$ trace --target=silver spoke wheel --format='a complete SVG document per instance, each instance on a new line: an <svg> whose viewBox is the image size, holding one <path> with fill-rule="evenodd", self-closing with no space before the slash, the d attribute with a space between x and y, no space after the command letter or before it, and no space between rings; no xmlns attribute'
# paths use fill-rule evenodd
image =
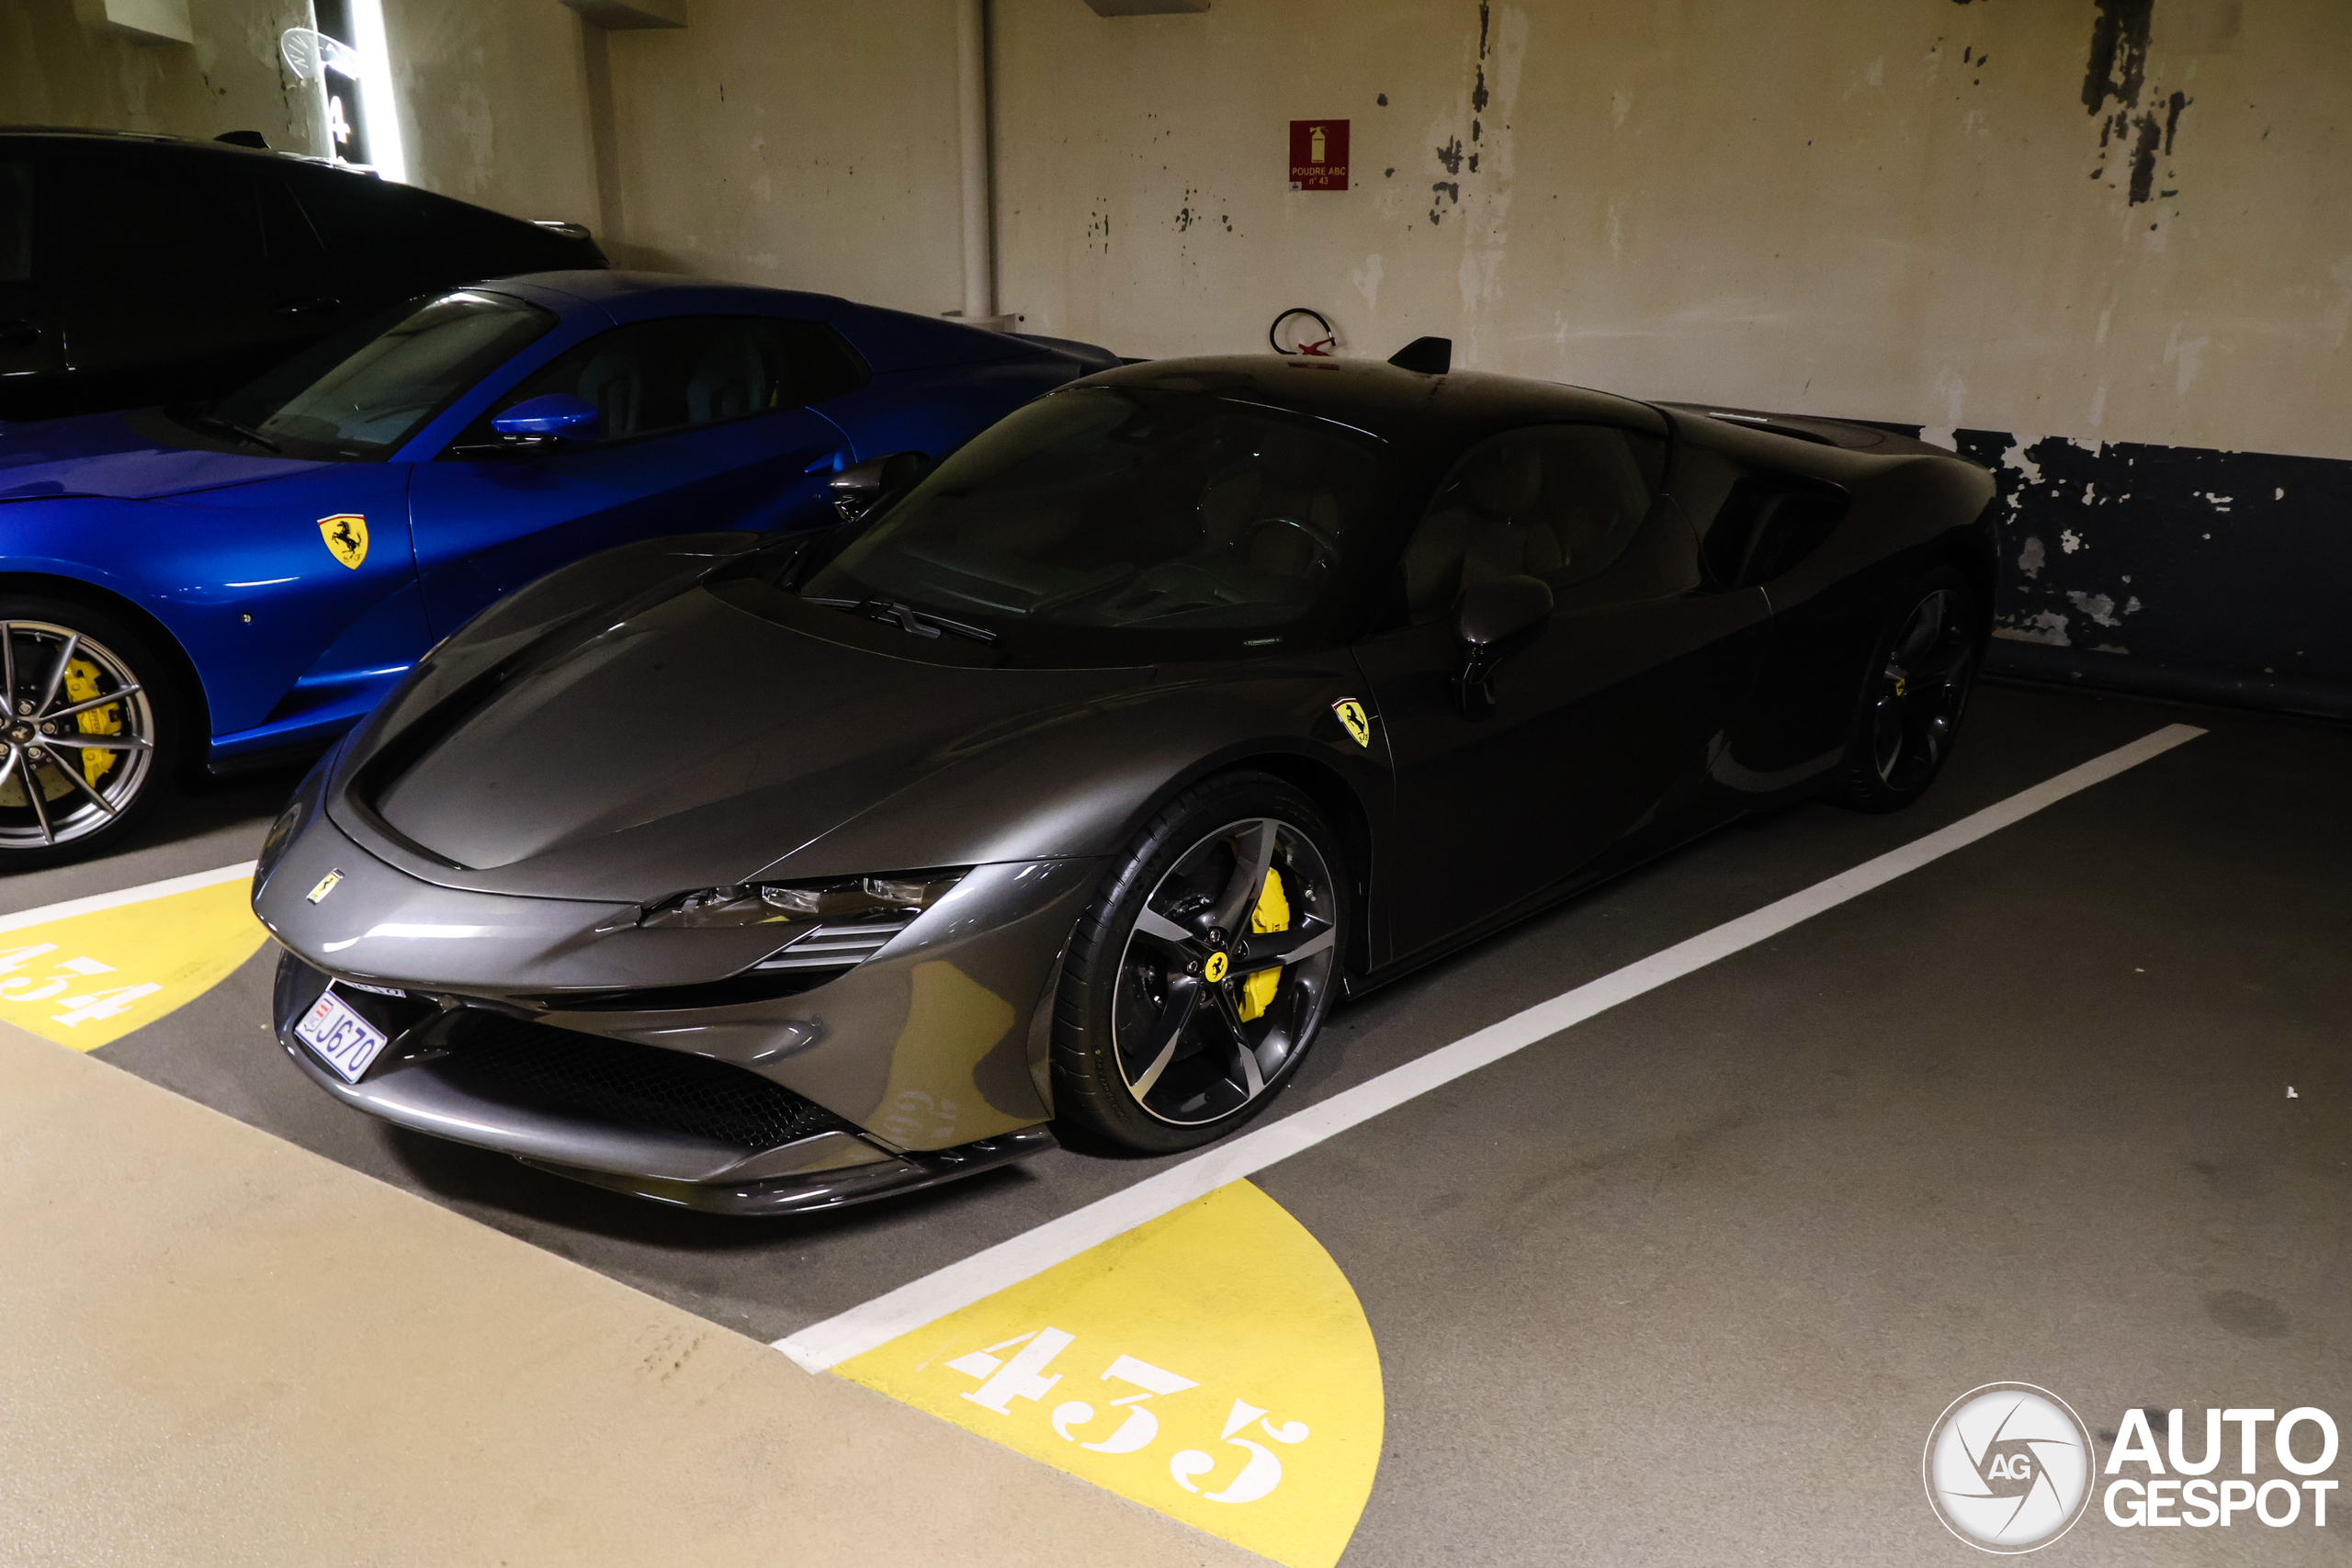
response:
<svg viewBox="0 0 2352 1568"><path fill-rule="evenodd" d="M45 620L0 620L0 685L5 685L8 712L0 725L0 852L38 850L72 842L100 830L122 816L148 784L153 763L155 716L140 673L108 646L70 627Z"/></svg>
<svg viewBox="0 0 2352 1568"><path fill-rule="evenodd" d="M1966 696L1975 639L1963 621L1957 593L1941 588L1921 599L1909 614L1877 678L1868 724L1869 761L1881 781L1891 789L1906 792L1920 786L1939 766L1955 730Z"/></svg>
<svg viewBox="0 0 2352 1568"><path fill-rule="evenodd" d="M1282 1080L1315 1032L1329 1002L1337 953L1338 896L1323 857L1307 833L1276 818L1254 818L1226 823L1182 853L1148 893L1119 958L1111 1006L1113 1051L1128 1096L1147 1115L1171 1126L1196 1126L1233 1115Z"/></svg>

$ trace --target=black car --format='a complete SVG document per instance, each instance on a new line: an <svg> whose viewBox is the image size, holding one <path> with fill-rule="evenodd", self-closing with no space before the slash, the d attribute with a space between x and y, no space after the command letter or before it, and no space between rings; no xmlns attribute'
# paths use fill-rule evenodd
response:
<svg viewBox="0 0 2352 1568"><path fill-rule="evenodd" d="M526 222L422 190L265 149L143 134L0 127L0 420L31 420L223 395L323 337L403 299L465 280L526 272L605 266L605 258L586 231L571 224Z"/></svg>
<svg viewBox="0 0 2352 1568"><path fill-rule="evenodd" d="M1822 793L1871 811L1916 800L1947 756L1989 626L1994 481L1984 469L1897 434L1834 422L1670 406L1498 376L1451 375L1427 342L1391 365L1240 357L1148 362L1091 377L1007 416L863 523L829 536L675 538L595 557L510 598L443 645L308 781L265 845L254 908L282 946L276 1021L291 1061L355 1109L620 1189L718 1212L783 1212L850 1201L977 1169L1049 1142L1054 1122L1148 1152L1185 1149L1241 1126L1295 1076L1330 1006L1741 815Z"/></svg>

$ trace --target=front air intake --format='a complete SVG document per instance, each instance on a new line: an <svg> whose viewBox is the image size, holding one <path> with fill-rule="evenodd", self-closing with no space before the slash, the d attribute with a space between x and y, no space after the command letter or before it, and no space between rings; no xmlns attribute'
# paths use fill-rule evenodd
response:
<svg viewBox="0 0 2352 1568"><path fill-rule="evenodd" d="M437 1075L481 1095L531 1109L623 1126L654 1128L755 1150L771 1147L829 1131L855 1131L849 1123L803 1097L750 1071L711 1059L537 1024L481 1010L467 1009L443 1027L437 1043L448 1053L433 1065Z"/></svg>

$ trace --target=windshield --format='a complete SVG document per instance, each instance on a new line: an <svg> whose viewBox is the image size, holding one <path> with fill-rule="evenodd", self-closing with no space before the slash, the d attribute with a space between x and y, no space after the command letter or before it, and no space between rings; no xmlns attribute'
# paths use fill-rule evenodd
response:
<svg viewBox="0 0 2352 1568"><path fill-rule="evenodd" d="M1359 431L1272 408L1197 393L1127 388L1091 388L1050 395L1015 412L968 443L801 588L804 598L843 604L884 600L995 634L1015 663L1143 662L1326 645L1334 635L1351 586L1378 555L1389 507L1379 442Z"/></svg>
<svg viewBox="0 0 2352 1568"><path fill-rule="evenodd" d="M461 289L406 306L297 359L212 405L175 412L175 418L212 434L232 433L294 457L378 460L390 455L458 396L555 324L553 314L509 296Z"/></svg>

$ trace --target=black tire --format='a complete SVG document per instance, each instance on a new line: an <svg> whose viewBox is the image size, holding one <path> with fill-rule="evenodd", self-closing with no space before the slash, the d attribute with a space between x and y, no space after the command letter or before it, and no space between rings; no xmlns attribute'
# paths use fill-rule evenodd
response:
<svg viewBox="0 0 2352 1568"><path fill-rule="evenodd" d="M1306 1057L1334 998L1347 885L1338 838L1312 802L1292 786L1264 774L1239 773L1206 781L1180 795L1157 814L1111 867L1076 929L1057 995L1053 1050L1057 1117L1135 1151L1172 1154L1229 1134L1264 1111Z"/></svg>
<svg viewBox="0 0 2352 1568"><path fill-rule="evenodd" d="M1964 712L1986 629L1976 592L1958 570L1938 569L1915 581L1895 599L1873 653L1834 795L1842 804L1860 811L1888 812L1905 808L1924 795L1948 758Z"/></svg>
<svg viewBox="0 0 2352 1568"><path fill-rule="evenodd" d="M90 859L130 833L175 778L189 714L176 669L144 630L104 609L48 596L0 594L0 685L6 685L6 715L0 715L0 874Z"/></svg>

